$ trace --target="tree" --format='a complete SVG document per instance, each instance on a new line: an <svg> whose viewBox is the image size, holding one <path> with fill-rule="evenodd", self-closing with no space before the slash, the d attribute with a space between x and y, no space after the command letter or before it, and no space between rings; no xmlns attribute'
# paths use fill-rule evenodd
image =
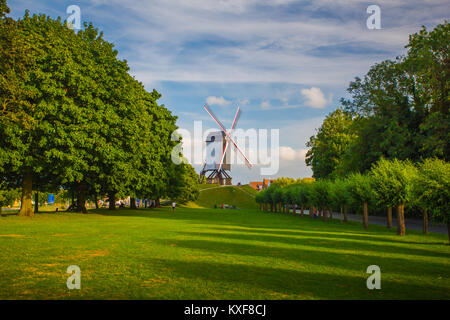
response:
<svg viewBox="0 0 450 320"><path fill-rule="evenodd" d="M311 218L313 214L311 209L312 203L312 198L311 189L312 184L310 183L301 183L297 185L296 186L294 190L295 192L295 200L296 204L300 205L301 215L303 218L304 214L304 209L308 207L310 208L309 213L309 214Z"/></svg>
<svg viewBox="0 0 450 320"><path fill-rule="evenodd" d="M332 204L340 209L340 222L347 222L347 206L350 205L351 197L349 193L349 185L346 180L342 179L337 179L330 184L329 189L330 196L330 200Z"/></svg>
<svg viewBox="0 0 450 320"><path fill-rule="evenodd" d="M410 161L392 160L382 159L376 163L371 170L370 175L372 179L372 187L375 195L379 202L388 207L397 207L398 235L405 235L404 207L406 202L411 199L412 183L414 180L417 173L417 169Z"/></svg>
<svg viewBox="0 0 450 320"><path fill-rule="evenodd" d="M116 196L150 195L157 199L172 192L170 181L174 169L170 160L170 153L175 142L170 139L176 128L176 117L163 105L155 103L161 96L157 91L147 92L143 85L130 76L127 62L119 60L114 45L104 40L102 34L90 23L77 33L70 29L59 18L55 20L42 14L30 17L27 11L23 19L16 21L4 17L7 10L4 0L0 4L0 58L0 107L0 158L2 181L7 181L10 188L22 185L22 206L20 214L32 216L31 199L32 191L43 191L44 185L56 189L63 186L77 192L77 211L86 212L85 201L92 194L108 194L110 201L110 209L114 209ZM188 198L196 197L195 184L190 183L193 177L193 170L183 165L183 186L179 185L177 190Z"/></svg>
<svg viewBox="0 0 450 320"><path fill-rule="evenodd" d="M271 211L280 212L281 214L282 189L277 185L271 185L268 189L270 194L271 200Z"/></svg>
<svg viewBox="0 0 450 320"><path fill-rule="evenodd" d="M442 221L447 224L450 243L450 206L449 202L450 196L450 163L434 158L434 159L425 159L419 166L418 174L414 175L413 186L413 193L415 197L417 197L423 208L428 208L434 218Z"/></svg>
<svg viewBox="0 0 450 320"><path fill-rule="evenodd" d="M186 163L182 163L174 166L174 170L169 182L170 190L168 194L171 198L178 200L180 202L185 203L189 201L195 201L198 197L200 193L199 186L199 177L194 168L190 164Z"/></svg>
<svg viewBox="0 0 450 320"><path fill-rule="evenodd" d="M342 109L338 108L327 116L318 131L316 135L311 137L306 146L310 148L307 152L305 161L307 165L312 167L313 173L313 177L318 178L328 178L336 175L335 171L338 166L342 156L346 151L351 143L356 139L356 136L352 129L352 123L353 121L351 115Z"/></svg>
<svg viewBox="0 0 450 320"><path fill-rule="evenodd" d="M359 173L354 173L349 176L348 181L349 184L348 189L352 198L354 203L358 204L363 206L363 224L365 229L368 229L369 225L368 216L369 215L368 210L369 204L372 199L372 194L371 177L367 175L363 175Z"/></svg>
<svg viewBox="0 0 450 320"><path fill-rule="evenodd" d="M330 182L323 180L319 180L312 184L311 185L311 195L312 201L317 208L321 211L324 222L326 222L328 217L326 212L329 211L331 201L330 200L330 195L329 188Z"/></svg>

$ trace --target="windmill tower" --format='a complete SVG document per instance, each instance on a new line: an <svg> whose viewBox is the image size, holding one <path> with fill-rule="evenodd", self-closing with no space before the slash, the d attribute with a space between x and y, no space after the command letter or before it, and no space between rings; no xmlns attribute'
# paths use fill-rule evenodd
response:
<svg viewBox="0 0 450 320"><path fill-rule="evenodd" d="M232 185L232 178L229 172L231 168L229 161L230 156L226 149L227 146L226 141L225 133L221 131L209 133L206 139L206 157L204 165L200 174L200 183L206 178L207 184ZM224 156L222 162L222 154Z"/></svg>
<svg viewBox="0 0 450 320"><path fill-rule="evenodd" d="M230 143L240 152L245 159L248 166L251 167L251 164L247 158L237 145L235 141L230 137L240 113L240 108L238 107L231 129L227 132L224 127L220 122L213 114L206 104L204 107L210 116L214 119L221 129L221 131L209 133L206 139L206 156L205 163L200 173L199 180L201 184L206 177L207 184L232 185L232 178L230 174L231 169L229 148L228 147Z"/></svg>

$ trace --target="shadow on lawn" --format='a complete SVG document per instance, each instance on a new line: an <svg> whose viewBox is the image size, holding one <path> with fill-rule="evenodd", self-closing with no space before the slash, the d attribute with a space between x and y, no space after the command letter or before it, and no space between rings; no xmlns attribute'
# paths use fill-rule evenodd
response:
<svg viewBox="0 0 450 320"><path fill-rule="evenodd" d="M396 239L386 239L381 237L387 234L376 235L369 233L361 235L353 234L350 232L340 230L340 232L327 232L322 230L318 231L306 231L297 229L294 231L278 230L274 231L268 230L257 230L249 228L238 228L216 227L210 227L209 229L217 230L222 232L226 231L239 232L246 234L254 233L255 235L260 234L276 237L283 239L292 239L292 243L298 242L299 238L280 237L283 236L299 236L303 239L305 236L317 239L325 237L334 238L339 241L355 241L355 243L361 244L361 241L367 241L382 242L387 244L370 244L370 247L378 247L383 248L389 247L402 248L395 244L405 245L414 244L437 245L446 245L446 241L438 242L420 242L404 241ZM405 248L405 250L419 250L425 252L431 252L430 250L414 249ZM414 255L418 253L410 253Z"/></svg>
<svg viewBox="0 0 450 320"><path fill-rule="evenodd" d="M311 245L311 249L305 248L288 248L268 246L253 244L246 244L209 240L172 240L170 241L178 247L191 249L204 250L216 253L235 254L246 256L253 256L267 258L283 259L289 261L311 263L318 266L345 266L346 269L364 270L371 264L379 265L381 269L392 273L417 275L417 269L421 269L425 272L429 271L432 267L441 271L445 276L448 266L446 263L439 263L427 261L423 262L402 257L388 257L372 255L364 255L356 251L352 253L326 252L314 250L316 246L331 248L330 241L322 241L318 243L314 241L306 244L301 242L299 244ZM225 238L230 238L226 236L213 234L208 234L208 237ZM414 272L410 272L408 267L412 262L414 265ZM352 263L355 267L346 267ZM241 238L246 241L250 239L245 238ZM371 250L375 254L378 252Z"/></svg>
<svg viewBox="0 0 450 320"><path fill-rule="evenodd" d="M265 299L278 299L282 297L290 299L306 298L321 299L431 299L444 299L449 297L447 288L437 287L431 288L425 284L420 285L409 282L400 282L388 280L382 280L382 290L368 290L366 286L367 275L364 270L354 272L354 276L332 274L301 270L295 270L240 264L233 264L213 262L159 259L149 259L145 262L163 269L170 269L172 274L180 278L193 279L203 287L207 295L206 299L212 299L223 298L224 293L230 299L251 299L255 296L250 291L248 297L241 293L248 288L261 292L261 288L270 292L263 293ZM214 289L207 289L212 284L204 284L204 280L216 282L215 286L219 285L223 296L214 296ZM244 285L244 288L239 288L239 297L232 296L237 285ZM196 294L202 294L198 290Z"/></svg>
<svg viewBox="0 0 450 320"><path fill-rule="evenodd" d="M390 243L430 245L446 245L446 239L443 238L442 242L432 242L428 241L420 242L405 241L400 237L397 239L383 239L379 236L393 236L397 237L395 228L391 229L386 229L380 226L373 227L368 230L342 230L344 225L353 229L358 228L358 223L352 222L343 225L336 219L329 221L326 223L320 220L312 220L308 218L302 218L298 216L284 214L264 213L254 210L250 212L230 211L230 212L219 209L205 209L205 212L199 211L186 211L181 209L182 214L178 214L181 210L173 212L167 208L159 208L155 209L140 209L136 210L122 209L114 211L104 210L93 210L96 214L111 216L143 217L157 219L168 219L188 221L192 221L199 224L211 225L215 223L220 223L221 225L234 227L239 231L243 231L248 232L249 229L260 229L264 228L278 231L262 230L258 230L253 232L273 232L281 234L293 235L298 234L302 235L306 232L297 228L306 225L292 224L292 219L299 221L304 221L307 225L309 234L313 232L328 234L335 232L340 234L332 234L333 237L375 241ZM437 234L433 234L423 235L417 231L413 231L412 234L427 237L427 241L431 238L435 239ZM272 219L265 220L276 216L280 218L280 224L274 225ZM254 216L261 214L261 218L255 223ZM325 232L323 226L326 226L327 230ZM377 232L376 236L373 232ZM238 214L237 219L235 214Z"/></svg>
<svg viewBox="0 0 450 320"><path fill-rule="evenodd" d="M180 233L192 236L215 237L248 241L253 241L255 240L267 243L281 243L295 245L306 245L310 246L348 250L354 251L387 253L413 255L428 257L450 258L450 254L422 249L418 249L387 244L383 245L369 243L365 243L361 241L355 241L351 239L341 238L336 239L335 235L331 235L328 240L322 236L313 237L315 236L308 233L300 238L282 237L275 235L246 234L244 233L228 233L190 232L182 232Z"/></svg>
<svg viewBox="0 0 450 320"><path fill-rule="evenodd" d="M308 218L286 214L266 213L256 210L242 212L238 210L228 212L227 210L215 209L207 209L196 211L177 209L178 211L173 212L168 208L158 208L154 209L140 209L136 210L124 209L119 209L115 211L111 211L103 209L97 210L92 210L93 213L109 216L121 216L160 219L169 219L187 221L191 221L197 224L201 224L208 225L208 228L214 228L210 225L217 223L226 226L231 226L240 231L248 232L249 229L271 229L277 231L263 230L258 230L253 232L272 232L282 234L292 234L319 233L326 235L331 234L332 237L346 238L350 239L375 241L388 243L430 245L447 245L447 240L443 238L441 242L431 242L430 239L436 239L437 234L433 234L423 235L417 231L413 231L412 234L426 237L428 241L420 242L405 241L402 237L385 239L381 238L382 236L397 237L395 228L391 229L386 229L380 226L366 230L357 231L358 223L352 222L343 225L336 219L330 220L326 223L320 220L312 220ZM280 223L275 225L272 218L276 216L280 218ZM292 219L299 221L304 221L306 224L293 224ZM261 215L261 219L258 219L256 224L254 219L256 215ZM298 227L307 227L309 231L304 231ZM344 225L348 229L342 230ZM325 225L328 230L323 230ZM412 230L407 230L408 234Z"/></svg>

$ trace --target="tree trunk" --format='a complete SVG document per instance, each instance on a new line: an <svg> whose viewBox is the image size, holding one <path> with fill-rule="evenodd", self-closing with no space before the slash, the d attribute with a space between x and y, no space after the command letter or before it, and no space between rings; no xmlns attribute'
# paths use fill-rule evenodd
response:
<svg viewBox="0 0 450 320"><path fill-rule="evenodd" d="M273 203L270 203L270 211L273 212L274 212L274 208Z"/></svg>
<svg viewBox="0 0 450 320"><path fill-rule="evenodd" d="M87 210L85 205L86 199L86 185L84 182L80 182L78 183L77 198L77 207L76 212L87 213Z"/></svg>
<svg viewBox="0 0 450 320"><path fill-rule="evenodd" d="M332 208L328 210L329 212L329 218L332 219L333 217L333 209Z"/></svg>
<svg viewBox="0 0 450 320"><path fill-rule="evenodd" d="M402 205L402 210L401 214L402 222L402 235L405 235L406 233L405 215L405 207L403 203Z"/></svg>
<svg viewBox="0 0 450 320"><path fill-rule="evenodd" d="M115 202L115 192L110 192L108 193L109 203L109 210L114 210L116 209Z"/></svg>
<svg viewBox="0 0 450 320"><path fill-rule="evenodd" d="M327 208L323 208L322 211L322 215L324 223L325 222L327 222L328 215L327 210L328 212Z"/></svg>
<svg viewBox="0 0 450 320"><path fill-rule="evenodd" d="M390 230L392 227L392 207L388 207L387 218L387 226Z"/></svg>
<svg viewBox="0 0 450 320"><path fill-rule="evenodd" d="M301 216L303 219L304 215L304 208L305 207L301 206Z"/></svg>
<svg viewBox="0 0 450 320"><path fill-rule="evenodd" d="M397 207L397 223L398 227L397 231L398 235L404 236L405 234L405 232L403 222L403 217L402 219L403 213L403 208L402 210L403 205L401 204L400 203Z"/></svg>
<svg viewBox="0 0 450 320"><path fill-rule="evenodd" d="M343 207L341 204L340 209L340 224L344 223L343 222Z"/></svg>
<svg viewBox="0 0 450 320"><path fill-rule="evenodd" d="M310 219L313 219L314 217L314 207L312 207L314 206L310 207L309 211L309 215Z"/></svg>
<svg viewBox="0 0 450 320"><path fill-rule="evenodd" d="M23 178L22 191L21 204L21 208L18 214L20 216L26 216L33 217L34 213L32 207L32 179L33 177L31 169L27 169L25 173Z"/></svg>
<svg viewBox="0 0 450 320"><path fill-rule="evenodd" d="M428 234L428 218L427 209L424 209L423 216L423 232L424 234Z"/></svg>
<svg viewBox="0 0 450 320"><path fill-rule="evenodd" d="M364 201L363 208L364 215L363 220L365 230L366 228L367 230L369 226L368 215L368 202L366 201Z"/></svg>
<svg viewBox="0 0 450 320"><path fill-rule="evenodd" d="M137 209L136 204L136 198L130 198L130 209Z"/></svg>
<svg viewBox="0 0 450 320"><path fill-rule="evenodd" d="M100 208L98 206L98 202L97 193L95 193L94 197L95 205L96 209Z"/></svg>
<svg viewBox="0 0 450 320"><path fill-rule="evenodd" d="M39 207L39 192L37 189L35 192L35 198L34 213L38 213Z"/></svg>
<svg viewBox="0 0 450 320"><path fill-rule="evenodd" d="M347 207L348 206L344 205L344 222L347 222L348 221L347 212Z"/></svg>
<svg viewBox="0 0 450 320"><path fill-rule="evenodd" d="M161 207L160 200L158 197L155 202L155 207L160 208Z"/></svg>

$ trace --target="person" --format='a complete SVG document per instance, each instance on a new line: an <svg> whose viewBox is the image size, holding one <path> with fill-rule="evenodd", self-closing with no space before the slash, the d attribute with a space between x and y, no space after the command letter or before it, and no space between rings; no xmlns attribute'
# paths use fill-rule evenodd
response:
<svg viewBox="0 0 450 320"><path fill-rule="evenodd" d="M172 209L174 212L176 205L176 204L174 201L172 204Z"/></svg>

